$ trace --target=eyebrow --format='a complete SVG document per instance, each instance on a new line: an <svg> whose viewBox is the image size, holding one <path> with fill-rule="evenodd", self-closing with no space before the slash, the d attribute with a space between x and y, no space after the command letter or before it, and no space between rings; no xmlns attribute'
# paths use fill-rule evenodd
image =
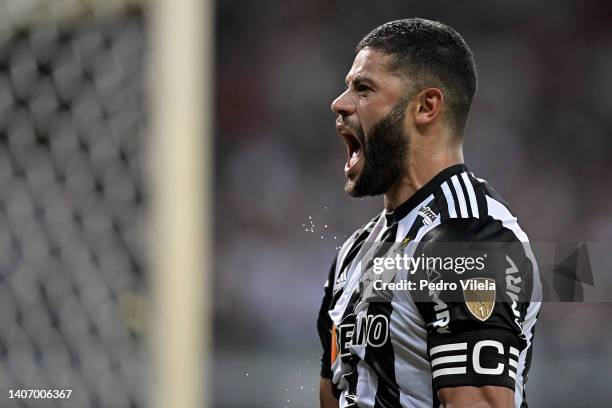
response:
<svg viewBox="0 0 612 408"><path fill-rule="evenodd" d="M369 77L363 74L358 74L353 77L353 78L351 82L355 87L360 84L367 83L371 85L375 85L375 82ZM348 75L346 79L345 78L345 83L348 88L349 84Z"/></svg>

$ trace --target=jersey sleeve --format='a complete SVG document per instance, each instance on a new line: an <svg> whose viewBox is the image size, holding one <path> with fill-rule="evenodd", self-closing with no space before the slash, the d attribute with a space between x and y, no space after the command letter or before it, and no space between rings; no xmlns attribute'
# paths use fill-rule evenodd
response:
<svg viewBox="0 0 612 408"><path fill-rule="evenodd" d="M329 271L329 275L324 286L324 293L317 320L317 326L318 332L323 349L321 360L321 377L323 378L332 379L331 364L332 332L332 321L328 313L331 307L336 265L336 260L335 258Z"/></svg>
<svg viewBox="0 0 612 408"><path fill-rule="evenodd" d="M519 242L514 233L495 220L461 219L452 219L427 232L416 249L422 257L431 261L415 273L421 279L426 279L428 286L418 293L417 306L426 324L427 334L427 355L431 364L433 386L436 391L445 387L468 386L502 386L514 390L520 352L526 347L526 339L522 328L531 294L535 261L528 256L527 243Z"/></svg>

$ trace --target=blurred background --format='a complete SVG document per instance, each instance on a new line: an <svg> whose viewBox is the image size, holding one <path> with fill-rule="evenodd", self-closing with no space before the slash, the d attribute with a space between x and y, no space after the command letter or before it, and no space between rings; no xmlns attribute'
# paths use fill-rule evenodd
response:
<svg viewBox="0 0 612 408"><path fill-rule="evenodd" d="M480 80L465 141L466 163L479 176L486 179L506 198L533 241L612 241L612 195L608 189L612 160L612 4L604 1L421 2L409 1L257 1L222 0L216 4L216 91L214 266L215 343L213 369L214 407L317 407L320 349L315 324L324 284L334 253L347 235L382 209L382 198L354 200L343 193L344 146L334 129L330 102L341 91L359 39L376 26L393 19L416 16L443 21L462 33L475 55ZM148 56L147 3L137 1L33 0L0 0L0 387L72 387L74 391L73 407L147 407L150 358L147 353L148 271L145 254L147 197L144 155L149 144L146 77ZM607 407L612 399L612 324L610 303L546 303L541 313L527 391L531 407ZM43 401L20 406L64 406L59 402Z"/></svg>
<svg viewBox="0 0 612 408"><path fill-rule="evenodd" d="M120 1L97 2L73 1L0 0L0 407L142 407L146 404L148 363L143 340L146 317L146 279L143 220L145 204L144 179L145 118L144 73L147 44L141 7ZM73 388L72 400L7 400L8 388Z"/></svg>

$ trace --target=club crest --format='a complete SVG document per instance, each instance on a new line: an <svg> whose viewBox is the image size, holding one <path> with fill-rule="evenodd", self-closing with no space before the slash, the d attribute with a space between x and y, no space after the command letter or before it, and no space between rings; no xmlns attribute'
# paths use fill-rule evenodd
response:
<svg viewBox="0 0 612 408"><path fill-rule="evenodd" d="M473 278L462 281L463 292L467 308L474 317L483 322L487 320L492 314L495 304L496 293L495 282L493 279L487 278Z"/></svg>

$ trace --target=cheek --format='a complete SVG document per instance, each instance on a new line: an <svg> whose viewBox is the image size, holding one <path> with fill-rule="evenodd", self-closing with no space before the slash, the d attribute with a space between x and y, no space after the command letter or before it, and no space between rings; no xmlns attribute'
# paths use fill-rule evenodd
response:
<svg viewBox="0 0 612 408"><path fill-rule="evenodd" d="M362 130L366 136L374 126L374 125L388 114L392 107L392 105L382 104L374 100L362 99L358 105L357 112Z"/></svg>
<svg viewBox="0 0 612 408"><path fill-rule="evenodd" d="M360 128L364 135L367 135L370 131L375 122L376 122L375 117L372 112L368 109L363 109L358 112L359 124Z"/></svg>
<svg viewBox="0 0 612 408"><path fill-rule="evenodd" d="M371 137L371 133L377 122L378 121L374 118L366 117L367 118L362 118L360 122L360 128L364 142L365 143L367 143L367 140L370 135Z"/></svg>

